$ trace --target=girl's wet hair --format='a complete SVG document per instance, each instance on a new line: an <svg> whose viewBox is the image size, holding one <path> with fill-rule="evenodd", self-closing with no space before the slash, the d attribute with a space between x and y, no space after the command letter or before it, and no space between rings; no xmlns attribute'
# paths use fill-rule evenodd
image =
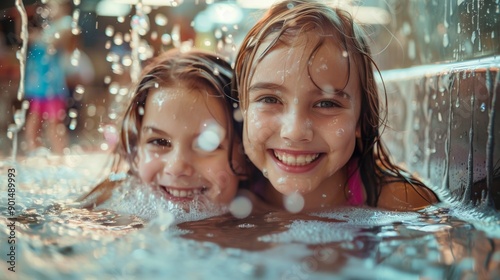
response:
<svg viewBox="0 0 500 280"><path fill-rule="evenodd" d="M374 74L374 68L381 77L380 71L372 59L365 31L360 25L355 22L350 14L343 10L330 7L312 0L284 1L274 5L257 23L249 32L242 43L241 49L236 58L233 96L238 95L242 110L246 110L248 106L248 88L257 64L274 48L281 45L290 46L302 33L313 32L319 37L317 43L310 54L304 54L305 59L311 61L321 46L327 44L334 44L347 56L348 64L347 74L351 72L349 68L356 67L358 76L354 77L347 76L346 85L350 79L359 79L361 94L361 112L359 123L361 130L361 138L357 140L356 146L353 156L359 158L358 164L359 172L367 194L367 205L376 206L383 185L395 181L404 181L414 185L424 186L421 182L410 176L406 176L404 171L390 161L389 154L380 139L380 130L386 126L386 111L382 116L380 108L382 101L387 109L387 96L384 89L383 101L379 97L378 87ZM270 44L263 51L259 49L263 42L270 39Z"/></svg>
<svg viewBox="0 0 500 280"><path fill-rule="evenodd" d="M240 140L242 133L242 124L233 118L235 108L234 103L230 96L233 73L231 66L227 61L213 54L199 50L192 50L188 52L182 52L175 49L166 52L156 57L144 68L126 112L123 119L120 140L116 149L118 159L114 160L113 170L123 169L125 163L129 173L137 175L135 164L138 153L139 136L147 98L151 90L163 87L178 86L179 84L188 88L199 89L202 94L207 94L207 97L220 99L224 106L228 123L227 132L229 139L228 160L233 171L237 174L235 170L240 170L241 166L233 166L232 153L235 138ZM165 118L171 117L166 114Z"/></svg>

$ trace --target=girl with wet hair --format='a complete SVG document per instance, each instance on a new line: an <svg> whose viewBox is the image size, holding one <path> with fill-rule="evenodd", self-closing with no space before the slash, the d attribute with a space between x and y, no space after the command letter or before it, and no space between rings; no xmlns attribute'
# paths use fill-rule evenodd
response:
<svg viewBox="0 0 500 280"><path fill-rule="evenodd" d="M200 199L219 204L228 204L236 194L240 180L245 177L247 163L241 148L241 123L233 119L234 109L233 102L230 96L233 71L229 63L213 54L196 50L185 52L171 50L158 56L145 67L123 118L119 141L115 149L111 175L80 200L87 207L94 207L109 199L113 190L122 184L123 179L116 175L125 172L127 177L138 178L148 186L152 187L165 199L181 206Z"/></svg>
<svg viewBox="0 0 500 280"><path fill-rule="evenodd" d="M244 122L243 141L246 154L267 179L254 186L254 192L273 205L286 208L286 204L295 201L304 210L350 205L364 205L392 210L418 210L438 201L436 195L420 181L393 163L381 140L381 132L385 126L386 114L382 113L381 100L387 108L386 94L380 96L374 74L374 68L381 74L371 57L366 34L347 12L315 1L296 0L280 2L271 7L249 32L244 39L235 63L235 78L233 94L238 94Z"/></svg>

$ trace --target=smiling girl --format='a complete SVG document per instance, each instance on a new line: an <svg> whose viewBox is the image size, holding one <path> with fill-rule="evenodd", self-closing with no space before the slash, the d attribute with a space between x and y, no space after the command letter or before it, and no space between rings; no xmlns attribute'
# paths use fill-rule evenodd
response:
<svg viewBox="0 0 500 280"><path fill-rule="evenodd" d="M145 68L123 119L120 140L116 149L113 173L125 170L129 178L139 178L142 183L152 188L165 199L183 207L196 200L200 200L223 205L230 203L237 192L239 182L246 168L240 140L241 124L233 119L233 102L230 97L232 70L228 62L214 55L199 51L181 52L177 50L172 50L160 55ZM113 190L122 184L121 180L106 179L81 200L90 207L101 204L110 198Z"/></svg>
<svg viewBox="0 0 500 280"><path fill-rule="evenodd" d="M380 140L380 130L385 121L380 111L380 100L373 69L374 63L363 31L346 12L312 1L282 1L271 8L266 14L249 32L245 38L236 59L235 71L236 85L244 118L243 144L247 155L268 180L254 189L267 202L277 206L284 207L284 196L299 195L298 203L303 205L303 210L349 205L365 205L393 210L416 210L438 201L434 193L390 161L390 157Z"/></svg>

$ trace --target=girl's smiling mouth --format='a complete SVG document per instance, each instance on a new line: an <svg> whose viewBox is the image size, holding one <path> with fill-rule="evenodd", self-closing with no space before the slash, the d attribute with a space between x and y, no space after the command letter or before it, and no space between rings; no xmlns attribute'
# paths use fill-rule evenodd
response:
<svg viewBox="0 0 500 280"><path fill-rule="evenodd" d="M323 154L319 153L300 152L294 151L276 150L272 149L274 150L269 150L269 152L278 166L285 171L295 173L301 173L309 171L315 167L320 161L319 160Z"/></svg>
<svg viewBox="0 0 500 280"><path fill-rule="evenodd" d="M196 188L178 188L167 186L159 185L160 188L163 192L168 200L177 201L188 201L192 200L196 197L204 194L208 189L208 188L204 186Z"/></svg>

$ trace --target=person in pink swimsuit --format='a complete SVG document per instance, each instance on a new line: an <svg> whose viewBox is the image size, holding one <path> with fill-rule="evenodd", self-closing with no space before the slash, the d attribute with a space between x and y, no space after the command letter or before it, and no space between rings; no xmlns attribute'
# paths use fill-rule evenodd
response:
<svg viewBox="0 0 500 280"><path fill-rule="evenodd" d="M30 103L26 126L26 136L29 152L34 153L39 148L43 146L42 135L45 125L47 129L46 136L50 143L51 152L61 155L68 144L67 135L67 129L64 123L66 117L67 99L70 95L66 80L64 57L64 44L70 35L71 21L67 4L59 5L59 1L50 1L41 7L32 18L30 32L29 45L26 64L25 97ZM50 10L50 16L46 16L43 12L37 12L45 9Z"/></svg>

